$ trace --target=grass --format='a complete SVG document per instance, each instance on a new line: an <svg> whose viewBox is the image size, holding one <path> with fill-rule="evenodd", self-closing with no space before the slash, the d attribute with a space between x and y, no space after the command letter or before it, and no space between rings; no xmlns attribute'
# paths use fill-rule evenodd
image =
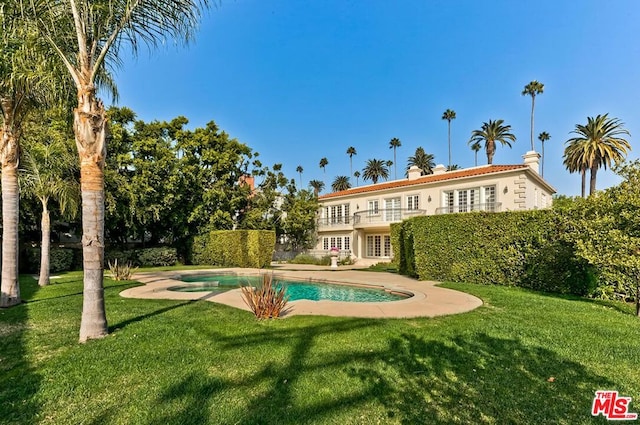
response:
<svg viewBox="0 0 640 425"><path fill-rule="evenodd" d="M21 276L24 305L0 311L0 423L85 424L404 424L607 423L602 417L594 419L589 414L595 390L612 388L633 399L631 411L640 412L640 322L627 305L539 294L514 288L455 284L444 285L482 297L486 305L468 314L430 319L382 320L295 316L284 320L256 321L251 313L204 301L137 300L121 298L117 293L135 283L104 280L110 336L81 345L77 343L82 297L81 273L68 273L44 289L30 276Z"/></svg>

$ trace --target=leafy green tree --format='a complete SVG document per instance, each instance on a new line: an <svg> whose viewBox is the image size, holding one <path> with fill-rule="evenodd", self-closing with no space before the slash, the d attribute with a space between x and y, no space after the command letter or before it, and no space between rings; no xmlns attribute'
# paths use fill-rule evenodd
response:
<svg viewBox="0 0 640 425"><path fill-rule="evenodd" d="M286 197L282 207L284 213L283 226L284 233L294 249L304 249L314 247L316 240L316 227L317 223L316 216L319 206L316 196L311 191L305 190L300 190L295 193L295 195Z"/></svg>
<svg viewBox="0 0 640 425"><path fill-rule="evenodd" d="M325 185L324 182L317 180L312 180L309 182L309 186L313 188L314 192L314 195L317 197L320 192L322 191Z"/></svg>
<svg viewBox="0 0 640 425"><path fill-rule="evenodd" d="M578 135L566 141L565 156L565 163L570 172L590 169L590 187L589 194L594 195L596 188L597 172L599 168L621 163L625 159L627 152L632 148L625 138L620 136L631 135L618 118L609 118L607 114L589 117L586 125L577 124L572 133Z"/></svg>
<svg viewBox="0 0 640 425"><path fill-rule="evenodd" d="M116 66L119 62L118 54L123 43L130 45L135 54L141 41L151 46L165 43L168 38L189 40L198 22L200 9L208 5L208 0L153 0L145 2L123 0L105 1L73 0L62 2L51 0L29 2L24 10L31 13L31 19L39 24L40 36L51 43L53 54L58 55L76 85L78 105L74 112L74 127L81 168L84 283L83 309L80 330L80 341L104 337L108 332L104 301L103 277L104 237L104 169L106 154L107 120L105 108L97 95L97 80L102 70Z"/></svg>
<svg viewBox="0 0 640 425"><path fill-rule="evenodd" d="M544 142L549 140L550 138L550 134L545 131L539 134L538 138L541 142L542 151L541 172L542 177L544 177L544 165L545 155L544 146Z"/></svg>
<svg viewBox="0 0 640 425"><path fill-rule="evenodd" d="M410 168L412 166L416 166L421 169L421 175L427 175L433 173L432 169L435 167L434 154L427 154L423 147L417 147L414 155L409 157L408 160L407 168Z"/></svg>
<svg viewBox="0 0 640 425"><path fill-rule="evenodd" d="M350 175L353 175L352 162L352 157L357 154L356 148L351 146L351 147L348 148L346 152L349 156L350 164Z"/></svg>
<svg viewBox="0 0 640 425"><path fill-rule="evenodd" d="M537 94L542 94L544 89L544 85L536 80L533 80L526 85L523 90L521 94L524 96L528 95L531 96L532 103L531 112L531 126L530 130L531 144L531 151L535 151L534 142L534 118L535 98Z"/></svg>
<svg viewBox="0 0 640 425"><path fill-rule="evenodd" d="M56 202L61 213L67 218L75 218L79 210L80 200L79 183L77 177L77 163L73 149L73 137L71 128L63 115L59 113L50 113L47 118L43 113L39 118L28 123L24 146L21 175L21 185L26 196L35 197L40 203L42 208L41 215L41 256L39 280L39 286L49 285L50 280L50 250L51 234L50 201Z"/></svg>
<svg viewBox="0 0 640 425"><path fill-rule="evenodd" d="M349 181L349 177L347 176L336 176L331 186L333 191L336 192L350 189L351 188L351 184Z"/></svg>
<svg viewBox="0 0 640 425"><path fill-rule="evenodd" d="M371 180L375 185L380 178L388 179L389 175L389 171L385 161L377 159L369 159L366 163L365 167L362 174L363 180Z"/></svg>
<svg viewBox="0 0 640 425"><path fill-rule="evenodd" d="M474 163L476 167L478 164L477 157L478 153L482 148L481 143L478 141L477 141L470 145L471 148L474 152Z"/></svg>
<svg viewBox="0 0 640 425"><path fill-rule="evenodd" d="M360 172L356 170L353 174L353 175L356 179L356 185L357 187L359 180L359 176L360 178L361 174Z"/></svg>
<svg viewBox="0 0 640 425"><path fill-rule="evenodd" d="M443 113L442 118L443 120L447 120L448 124L448 148L449 160L448 165L449 169L452 165L451 150L451 121L456 118L456 112L450 109L448 109Z"/></svg>
<svg viewBox="0 0 640 425"><path fill-rule="evenodd" d="M389 144L389 148L394 150L393 151L394 155L393 164L397 164L396 159L396 152L397 148L401 147L401 143L400 139L394 137L390 140ZM394 179L397 179L397 166L398 165L394 166Z"/></svg>
<svg viewBox="0 0 640 425"><path fill-rule="evenodd" d="M516 137L511 132L511 125L503 125L504 121L505 120L499 119L495 121L484 122L480 130L474 130L468 144L474 145L472 144L484 142L489 166L493 163L493 158L495 153L497 141L504 145L511 147L511 143L516 142Z"/></svg>
<svg viewBox="0 0 640 425"><path fill-rule="evenodd" d="M319 167L322 168L324 173L326 173L326 167L329 163L327 158L326 157L322 157L319 163Z"/></svg>
<svg viewBox="0 0 640 425"><path fill-rule="evenodd" d="M296 169L296 171L299 175L300 179L300 185L302 185L302 175L303 171L304 171L302 166L300 165L298 165Z"/></svg>

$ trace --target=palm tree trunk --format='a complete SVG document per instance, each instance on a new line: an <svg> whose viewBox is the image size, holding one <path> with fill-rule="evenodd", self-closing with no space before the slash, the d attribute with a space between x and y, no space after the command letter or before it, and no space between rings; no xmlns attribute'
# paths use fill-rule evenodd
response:
<svg viewBox="0 0 640 425"><path fill-rule="evenodd" d="M586 196L586 170L584 167L581 171L581 194L582 198L585 198Z"/></svg>
<svg viewBox="0 0 640 425"><path fill-rule="evenodd" d="M18 280L18 223L19 211L18 166L19 150L17 134L14 129L13 103L2 98L4 118L2 127L0 131L0 159L2 166L1 184L2 192L2 257L0 307L9 307L21 303L20 290Z"/></svg>
<svg viewBox="0 0 640 425"><path fill-rule="evenodd" d="M80 159L82 203L82 223L83 233L82 237L84 278L83 305L80 333L80 342L106 336L108 332L104 300L103 274L104 258L104 164L106 153L107 122L104 105L97 99L94 86L83 86L78 89L78 106L74 111L74 131Z"/></svg>
<svg viewBox="0 0 640 425"><path fill-rule="evenodd" d="M477 161L478 151L473 152L475 153L475 166L477 166Z"/></svg>
<svg viewBox="0 0 640 425"><path fill-rule="evenodd" d="M449 158L448 165L448 171L450 171L452 163L451 154L451 149L450 130L450 125L451 121L449 119L448 122L448 154Z"/></svg>
<svg viewBox="0 0 640 425"><path fill-rule="evenodd" d="M396 147L394 146L394 164L394 180L397 180L397 170L396 153Z"/></svg>
<svg viewBox="0 0 640 425"><path fill-rule="evenodd" d="M541 176L544 177L544 157L545 159L544 152L544 141L541 141L542 149L541 166Z"/></svg>
<svg viewBox="0 0 640 425"><path fill-rule="evenodd" d="M488 140L486 146L486 153L487 155L488 165L491 165L492 163L495 152L495 141Z"/></svg>
<svg viewBox="0 0 640 425"><path fill-rule="evenodd" d="M41 250L40 271L38 284L41 286L47 286L50 282L50 234L51 230L50 225L50 214L47 207L47 203L44 199L42 203L43 207L41 222Z"/></svg>
<svg viewBox="0 0 640 425"><path fill-rule="evenodd" d="M594 164L591 168L590 173L590 185L589 196L593 195L595 193L596 189L596 177L598 169L598 165Z"/></svg>
<svg viewBox="0 0 640 425"><path fill-rule="evenodd" d="M531 151L535 151L534 140L534 111L535 99L535 95L532 95L532 99L531 118L530 133L531 147Z"/></svg>

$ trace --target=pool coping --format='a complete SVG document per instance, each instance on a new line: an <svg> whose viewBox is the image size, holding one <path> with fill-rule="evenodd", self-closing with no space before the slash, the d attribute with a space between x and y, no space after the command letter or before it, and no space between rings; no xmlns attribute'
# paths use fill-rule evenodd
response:
<svg viewBox="0 0 640 425"><path fill-rule="evenodd" d="M289 317L297 315L320 315L336 317L387 318L433 317L468 312L482 305L482 300L469 294L436 286L438 282L430 281L419 281L397 274L382 272L369 272L357 270L328 270L324 269L288 270L270 270L231 268L209 269L159 272L138 272L132 278L144 285L123 290L120 295L127 298L187 300L204 300L218 303L248 311L250 310L243 300L240 289L235 289L221 293L177 292L168 289L185 283L178 280L181 276L218 273L234 273L242 275L265 273L271 273L277 278L297 280L308 280L318 283L326 283L385 288L385 290L414 293L412 297L397 301L377 302L358 302L297 300L288 302L288 309L282 317Z"/></svg>

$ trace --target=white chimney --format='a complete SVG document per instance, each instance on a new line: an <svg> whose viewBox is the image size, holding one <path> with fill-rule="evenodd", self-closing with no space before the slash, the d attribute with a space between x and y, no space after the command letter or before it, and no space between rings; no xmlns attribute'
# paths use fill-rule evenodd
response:
<svg viewBox="0 0 640 425"><path fill-rule="evenodd" d="M444 174L447 170L447 169L443 164L439 164L437 165L432 170L434 175Z"/></svg>
<svg viewBox="0 0 640 425"><path fill-rule="evenodd" d="M524 164L529 166L531 169L537 173L539 173L539 162L541 155L534 151L528 151L524 156L523 154Z"/></svg>
<svg viewBox="0 0 640 425"><path fill-rule="evenodd" d="M418 167L414 165L409 168L407 174L408 176L408 180L413 180L417 179L421 176L422 172L422 170Z"/></svg>

